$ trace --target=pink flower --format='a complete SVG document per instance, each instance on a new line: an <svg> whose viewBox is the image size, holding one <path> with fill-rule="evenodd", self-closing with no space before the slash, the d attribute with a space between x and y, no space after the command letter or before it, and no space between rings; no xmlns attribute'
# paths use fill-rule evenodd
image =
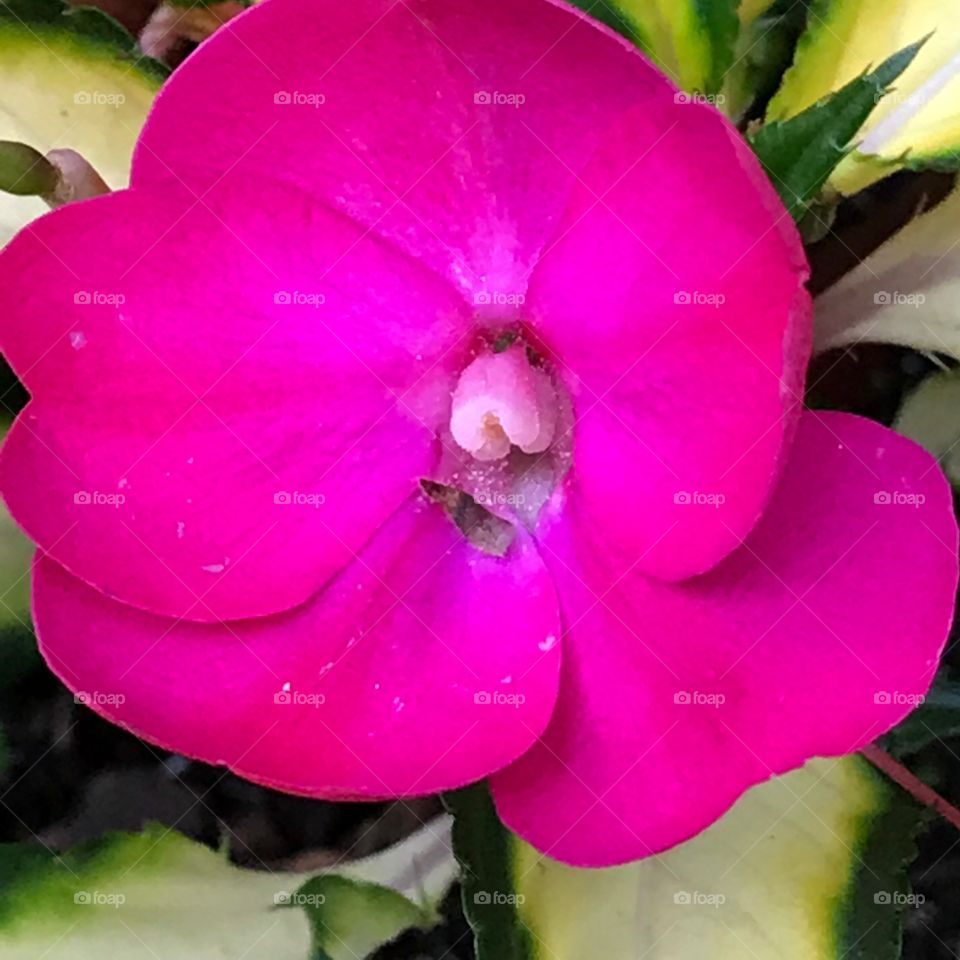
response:
<svg viewBox="0 0 960 960"><path fill-rule="evenodd" d="M4 350L33 396L3 450L2 483L11 511L41 547L35 570L35 623L50 667L102 714L150 740L287 791L332 798L406 796L445 789L488 775L505 823L551 855L580 864L612 864L658 851L701 831L751 785L812 757L853 751L896 723L929 685L952 613L957 543L949 487L925 452L879 425L841 413L800 413L810 333L805 260L796 232L744 141L714 109L685 99L627 44L564 5L540 0L363 0L319 6L314 0L271 0L223 28L183 65L162 93L135 152L131 189L60 209L22 232L0 259Z"/></svg>

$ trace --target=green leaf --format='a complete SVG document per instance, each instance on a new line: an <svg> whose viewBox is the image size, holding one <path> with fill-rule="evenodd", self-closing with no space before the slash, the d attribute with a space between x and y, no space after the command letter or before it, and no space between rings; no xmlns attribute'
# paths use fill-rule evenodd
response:
<svg viewBox="0 0 960 960"><path fill-rule="evenodd" d="M718 95L727 71L732 63L739 29L736 0L574 0L575 4L623 34L642 49L684 90L710 95Z"/></svg>
<svg viewBox="0 0 960 960"><path fill-rule="evenodd" d="M952 737L960 737L960 682L941 675L936 680L924 699L923 703L883 738L883 747L898 758L905 758L917 753L934 742Z"/></svg>
<svg viewBox="0 0 960 960"><path fill-rule="evenodd" d="M70 37L86 48L100 46L104 54L117 61L126 61L139 72L152 75L159 85L169 74L171 69L161 62L144 56L138 47L135 38L115 19L100 9L90 6L74 6L62 0L0 0L0 21L5 29L31 34L38 39Z"/></svg>
<svg viewBox="0 0 960 960"><path fill-rule="evenodd" d="M371 875L396 882L398 863L405 863L406 873L417 875L417 859L437 843L437 835L426 829L388 851L310 879L298 874L243 869L230 864L225 856L157 824L138 834L114 834L59 855L37 844L0 844L0 955L6 960L99 960L106 955L132 960L216 960L252 956L281 960L307 960L318 955L333 960L359 960L412 925L433 923L436 886L420 905L408 899L401 892L374 884ZM454 870L451 856L442 889L448 886Z"/></svg>
<svg viewBox="0 0 960 960"><path fill-rule="evenodd" d="M466 904L482 949L477 960L582 960L588 956L614 960L832 960L895 960L899 957L902 911L909 901L905 867L915 854L914 833L924 813L919 806L860 757L818 760L748 791L724 817L693 839L659 855L618 867L591 870L573 867L553 861L505 831L498 837L489 800L476 792L454 795L452 807L468 825L455 824L455 849L474 876ZM471 896L495 888L506 906L498 913L477 914Z"/></svg>
<svg viewBox="0 0 960 960"><path fill-rule="evenodd" d="M4 637L5 661L5 672L15 673L11 645L19 651L25 641L32 649L33 645L30 633L30 568L35 546L20 529L10 515L4 503L0 500L0 628L17 628L17 637ZM4 422L0 424L0 443L5 438L9 424ZM17 666L22 662L22 658L17 658ZM4 679L0 678L0 689Z"/></svg>
<svg viewBox="0 0 960 960"><path fill-rule="evenodd" d="M44 154L55 148L72 148L87 159L113 189L127 185L133 146L161 83L169 73L167 66L141 55L132 36L110 17L94 8L74 7L60 0L0 0L0 139L24 143ZM46 212L47 206L37 198L0 195L0 245L29 221Z"/></svg>
<svg viewBox="0 0 960 960"><path fill-rule="evenodd" d="M839 90L788 120L768 122L750 136L753 147L794 219L799 221L832 172L849 151L853 139L887 89L912 61L923 44L922 40L905 48L887 59L874 71L862 74Z"/></svg>
<svg viewBox="0 0 960 960"><path fill-rule="evenodd" d="M944 201L911 221L836 283L817 298L814 345L815 352L850 345L863 341L895 343L915 349L943 353L960 358L960 251L960 190L955 190Z"/></svg>
<svg viewBox="0 0 960 960"><path fill-rule="evenodd" d="M314 946L325 960L354 960L366 957L408 928L430 926L430 915L398 892L382 886L327 874L310 880L291 895L291 907L303 906L306 910L313 934Z"/></svg>
<svg viewBox="0 0 960 960"><path fill-rule="evenodd" d="M511 866L516 840L502 826L485 783L480 783L445 795L445 804L453 817L453 849L461 869L461 885L464 913L474 933L476 960L522 960L533 956L529 935L519 917Z"/></svg>
<svg viewBox="0 0 960 960"><path fill-rule="evenodd" d="M375 855L313 878L298 888L293 898L305 906L313 934L313 942L321 960L359 960L411 927L430 928L440 920L436 907L457 878L457 867L451 849L449 817L427 825L404 841Z"/></svg>
<svg viewBox="0 0 960 960"><path fill-rule="evenodd" d="M960 75L957 71L956 23L960 10L960 0L813 0L805 32L797 46L795 58L768 110L768 120L782 120L794 116L918 37L929 36L927 44L897 83L895 94L881 101L857 137L859 144L830 177L830 186L846 196L900 168L956 169L960 163L960 114L955 107L960 97Z"/></svg>
<svg viewBox="0 0 960 960"><path fill-rule="evenodd" d="M953 485L960 488L960 368L928 375L904 400L893 424L894 429L917 442L936 458Z"/></svg>
<svg viewBox="0 0 960 960"><path fill-rule="evenodd" d="M739 122L747 115L755 115L773 95L791 61L799 37L806 23L805 3L794 0L779 0L772 4L767 0L758 3L742 3L740 7L741 28L736 46L734 60L724 79L723 90L723 110L732 118Z"/></svg>

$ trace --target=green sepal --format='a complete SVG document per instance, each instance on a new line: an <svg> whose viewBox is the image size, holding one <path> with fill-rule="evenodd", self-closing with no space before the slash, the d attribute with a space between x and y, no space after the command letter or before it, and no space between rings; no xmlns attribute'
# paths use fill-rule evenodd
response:
<svg viewBox="0 0 960 960"><path fill-rule="evenodd" d="M15 141L0 140L0 191L19 196L38 196L51 195L56 188L59 177L57 170L40 152L25 144Z"/></svg>
<svg viewBox="0 0 960 960"><path fill-rule="evenodd" d="M850 151L857 133L880 99L900 74L908 67L926 40L920 40L891 56L874 70L863 74L834 93L787 120L767 122L749 135L750 142L791 215L798 223L833 171Z"/></svg>
<svg viewBox="0 0 960 960"><path fill-rule="evenodd" d="M482 782L444 795L445 806L453 816L453 849L461 870L460 878L463 909L474 935L476 960L526 960L532 956L529 933L519 917L512 868L516 839L505 829L499 819L486 784Z"/></svg>

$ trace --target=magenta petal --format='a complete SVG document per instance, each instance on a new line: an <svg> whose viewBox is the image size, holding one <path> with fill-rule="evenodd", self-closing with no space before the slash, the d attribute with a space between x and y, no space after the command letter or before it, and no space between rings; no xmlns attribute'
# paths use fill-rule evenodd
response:
<svg viewBox="0 0 960 960"><path fill-rule="evenodd" d="M611 548L654 575L676 580L709 569L741 542L758 518L778 478L780 457L787 447L799 412L810 337L809 297L803 287L807 267L797 232L747 144L715 110L662 98L631 111L607 137L580 176L558 230L531 279L528 308L571 385L577 420L571 481L590 522L604 527Z"/></svg>
<svg viewBox="0 0 960 960"><path fill-rule="evenodd" d="M42 650L52 669L102 715L167 748L231 768L246 777L287 791L329 797L381 797L423 794L464 784L506 764L530 746L547 724L555 699L559 673L558 614L553 586L530 540L521 533L505 559L483 555L468 545L438 506L414 500L384 527L358 559L324 590L299 608L267 618L219 624L200 624L163 618L127 607L84 585L47 557L38 560L35 570L35 616Z"/></svg>
<svg viewBox="0 0 960 960"><path fill-rule="evenodd" d="M627 43L564 4L532 0L357 0L319 5L313 0L261 4L220 30L204 45L202 56L188 59L164 87L135 153L132 182L137 187L180 178L198 190L217 180L283 178L374 229L457 284L472 303L479 294L521 294L539 250L550 239L575 179L603 132L623 111L656 93L672 97L672 86Z"/></svg>
<svg viewBox="0 0 960 960"><path fill-rule="evenodd" d="M950 490L934 460L913 443L872 422L839 413L804 414L787 471L767 513L742 548L706 576L674 585L644 577L618 559L608 566L602 532L589 529L575 503L570 526L558 525L541 548L557 580L567 627L558 710L543 738L528 754L492 779L494 794L505 823L545 852L562 860L585 865L614 864L660 851L697 833L725 811L746 788L817 755L837 755L860 748L900 720L928 688L951 621L957 578L957 532Z"/></svg>
<svg viewBox="0 0 960 960"><path fill-rule="evenodd" d="M213 190L200 202L164 191L125 191L59 210L25 229L0 256L6 311L2 327L2 348L34 397L2 451L2 487L12 513L43 550L77 576L116 598L154 612L200 620L258 615L285 609L305 599L346 563L427 474L436 455L435 430L449 415L449 392L468 318L453 292L437 277L367 235L347 219L275 185L243 191ZM285 210L284 229L277 229L274 208Z"/></svg>

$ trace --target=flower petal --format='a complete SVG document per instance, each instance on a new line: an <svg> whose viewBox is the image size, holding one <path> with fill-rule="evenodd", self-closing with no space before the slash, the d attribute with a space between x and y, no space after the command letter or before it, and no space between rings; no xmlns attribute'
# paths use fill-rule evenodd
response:
<svg viewBox="0 0 960 960"><path fill-rule="evenodd" d="M542 733L554 704L559 673L558 614L553 586L531 541L521 532L505 559L477 553L436 505L414 498L382 529L353 565L301 607L267 618L208 625L167 619L126 607L83 584L46 556L36 562L35 615L41 648L52 669L98 713L167 748L228 767L244 777L291 792L329 797L382 797L424 794L472 781L514 759Z"/></svg>
<svg viewBox="0 0 960 960"><path fill-rule="evenodd" d="M202 620L260 615L290 607L306 598L347 562L416 486L436 457L435 430L449 415L449 393L468 319L454 293L438 278L366 234L346 218L275 186L254 193L216 188L199 201L166 191L124 191L56 211L24 230L0 256L4 309L2 347L34 398L2 451L2 487L13 515L44 550L77 576L120 600L159 613ZM284 230L276 229L276 205L285 210Z"/></svg>
<svg viewBox="0 0 960 960"><path fill-rule="evenodd" d="M573 483L578 486L583 510L610 536L610 546L655 575L674 580L707 570L740 543L758 518L777 479L779 459L789 441L799 411L810 336L809 298L803 287L807 269L797 233L748 146L716 111L695 103L676 104L653 102L626 115L580 176L556 235L532 277L527 307L571 386L575 410ZM718 509L694 510L687 501L700 493L721 502Z"/></svg>
<svg viewBox="0 0 960 960"><path fill-rule="evenodd" d="M570 526L559 524L541 548L556 577L567 627L560 697L547 733L529 753L491 780L499 811L508 825L550 856L583 865L613 864L655 853L693 836L723 813L746 788L818 755L836 755L858 749L900 720L927 690L949 627L957 582L957 532L950 491L934 461L915 444L874 423L844 414L808 414L803 417L788 469L768 511L742 548L709 574L677 585L645 578L618 559L606 566L602 531L583 526L585 515L574 498Z"/></svg>
<svg viewBox="0 0 960 960"><path fill-rule="evenodd" d="M363 0L319 6L312 0L260 5L220 30L174 73L151 115L134 158L132 182L139 187L180 177L198 190L219 179L285 180L330 203L424 261L460 287L470 302L485 303L522 294L537 253L552 233L578 170L591 154L601 132L624 110L655 95L673 97L673 87L623 39L566 5L538 0ZM491 313L511 313L493 302Z"/></svg>

